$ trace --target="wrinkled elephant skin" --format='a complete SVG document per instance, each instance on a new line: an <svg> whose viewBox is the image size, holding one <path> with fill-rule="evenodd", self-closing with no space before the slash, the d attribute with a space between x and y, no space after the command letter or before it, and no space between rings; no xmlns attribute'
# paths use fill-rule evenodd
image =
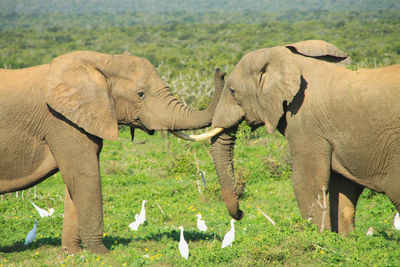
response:
<svg viewBox="0 0 400 267"><path fill-rule="evenodd" d="M227 79L212 122L212 128L222 128L227 129L212 139L212 154L222 189L224 197L230 214L234 217L241 213L238 201L233 188L233 169L232 165L235 128L244 120L254 129L264 124L268 133L273 133L277 128L287 139L292 161L293 174L292 179L294 190L302 216L316 224L321 230L326 229L347 234L353 227L357 200L365 187L387 195L400 212L400 103L400 64L374 69L349 70L342 65L349 61L346 54L331 44L323 41L311 40L280 47L267 48L253 51L243 56Z"/></svg>
<svg viewBox="0 0 400 267"><path fill-rule="evenodd" d="M49 64L18 70L0 69L0 193L11 192L28 188L40 182L60 170L66 188L64 220L62 238L63 249L70 254L82 251L81 244L95 253L104 253L108 251L102 242L103 228L102 198L99 165L99 156L103 139L115 140L118 136L118 124L131 126L133 138L134 129L138 128L150 134L157 130L176 130L195 129L209 126L221 91L216 90L212 101L208 108L202 111L195 111L183 105L174 97L165 83L148 60L127 54L119 55L109 55L86 51L78 51L57 57ZM215 78L223 74L216 70Z"/></svg>

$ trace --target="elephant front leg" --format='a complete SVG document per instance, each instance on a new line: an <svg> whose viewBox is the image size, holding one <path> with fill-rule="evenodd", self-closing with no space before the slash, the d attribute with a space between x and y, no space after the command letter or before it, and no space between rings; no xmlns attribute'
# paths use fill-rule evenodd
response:
<svg viewBox="0 0 400 267"><path fill-rule="evenodd" d="M293 168L292 181L295 195L303 218L317 225L320 231L331 229L330 220L330 211L328 189L330 174L330 156L328 152L323 153L320 151L301 151L301 153L292 153ZM329 151L327 148L322 151Z"/></svg>
<svg viewBox="0 0 400 267"><path fill-rule="evenodd" d="M86 174L79 177L72 178L73 182L66 182L69 189L73 207L69 214L71 217L76 216L76 221L78 228L78 232L75 237L80 238L81 241L84 248L88 249L92 252L102 254L107 253L108 249L104 245L102 241L103 235L103 224L102 203L101 190L100 177L92 174L90 175ZM69 228L64 231L76 230L76 224L66 224ZM68 241L76 242L74 239ZM73 243L74 247L78 243Z"/></svg>
<svg viewBox="0 0 400 267"><path fill-rule="evenodd" d="M66 196L64 225L62 243L70 254L79 251L79 239L84 247L95 253L107 253L108 249L104 245L102 241L103 235L103 221L102 200L101 183L98 158L101 141L95 138L90 138L81 134L76 134L73 142L63 143L58 140L51 148L64 181L67 187ZM72 140L66 137L62 140Z"/></svg>
<svg viewBox="0 0 400 267"><path fill-rule="evenodd" d="M331 230L330 217L330 208L328 192L328 186L326 185L317 186L312 182L306 181L309 180L303 177L300 178L295 176L297 175L293 171L293 185L294 191L298 204L302 217L307 220L317 225L320 231L327 230Z"/></svg>
<svg viewBox="0 0 400 267"><path fill-rule="evenodd" d="M64 216L62 236L62 247L64 252L70 254L74 254L78 253L82 251L81 245L81 239L79 233L79 227L76 210L69 191L67 185L65 188L64 212Z"/></svg>

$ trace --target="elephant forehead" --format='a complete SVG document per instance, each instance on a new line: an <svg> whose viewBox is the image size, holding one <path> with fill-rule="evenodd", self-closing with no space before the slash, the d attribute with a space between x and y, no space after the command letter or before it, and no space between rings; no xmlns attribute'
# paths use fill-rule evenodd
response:
<svg viewBox="0 0 400 267"><path fill-rule="evenodd" d="M245 55L238 64L242 66L242 69L246 70L250 73L257 73L263 71L267 65L272 64L276 64L282 60L286 58L291 54L288 48L278 46L276 47L265 48L253 51L252 51Z"/></svg>
<svg viewBox="0 0 400 267"><path fill-rule="evenodd" d="M126 67L120 69L117 75L117 77L123 80L134 81L144 80L145 75L144 71L139 68Z"/></svg>
<svg viewBox="0 0 400 267"><path fill-rule="evenodd" d="M148 91L151 88L160 88L164 86L165 86L163 82L159 76L154 72L155 73L143 70L145 69L137 69L133 70L127 70L122 72L118 77L119 78L118 82L120 85L122 84L126 87L131 89L135 89Z"/></svg>
<svg viewBox="0 0 400 267"><path fill-rule="evenodd" d="M255 56L257 55L250 55L250 56L242 58L233 70L230 76L245 77L247 77L259 71L259 64L256 62L258 57Z"/></svg>
<svg viewBox="0 0 400 267"><path fill-rule="evenodd" d="M255 50L250 52L243 56L243 59L248 60L250 60L256 57L258 57L264 54L265 54L265 52L269 49L271 48L263 48L261 49Z"/></svg>
<svg viewBox="0 0 400 267"><path fill-rule="evenodd" d="M116 56L118 60L111 61L114 63L113 66L115 68L115 72L118 77L129 80L134 79L139 79L144 80L150 75L156 71L152 64L146 59L138 57L132 56Z"/></svg>
<svg viewBox="0 0 400 267"><path fill-rule="evenodd" d="M139 79L136 83L137 88L140 90L145 90L147 87L145 83L140 80Z"/></svg>
<svg viewBox="0 0 400 267"><path fill-rule="evenodd" d="M249 73L248 70L246 70L245 66L237 64L229 77L228 76L227 82L228 84L233 83L237 83L243 81L244 78L245 80L247 75L248 77Z"/></svg>
<svg viewBox="0 0 400 267"><path fill-rule="evenodd" d="M230 76L227 81L227 86L232 88L236 90L240 90L242 88L246 88L250 86L254 85L254 80L256 75L257 74L253 72L249 72L248 70L241 68L236 68L238 69L234 70Z"/></svg>

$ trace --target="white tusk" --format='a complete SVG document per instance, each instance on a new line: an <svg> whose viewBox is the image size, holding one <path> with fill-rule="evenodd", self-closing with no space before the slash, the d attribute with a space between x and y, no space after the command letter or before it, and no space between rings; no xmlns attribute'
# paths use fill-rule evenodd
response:
<svg viewBox="0 0 400 267"><path fill-rule="evenodd" d="M172 134L179 138L190 141L201 141L206 140L216 135L222 131L223 131L224 128L215 128L205 133L197 135L187 135L179 131L170 131Z"/></svg>

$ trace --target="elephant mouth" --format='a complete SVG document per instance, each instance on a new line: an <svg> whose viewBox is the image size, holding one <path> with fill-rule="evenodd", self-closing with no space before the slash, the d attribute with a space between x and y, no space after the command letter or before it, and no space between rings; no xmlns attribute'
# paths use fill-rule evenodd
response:
<svg viewBox="0 0 400 267"><path fill-rule="evenodd" d="M139 129L140 129L149 135L154 135L155 131L156 130L151 129L153 130L148 129L145 127L139 127Z"/></svg>
<svg viewBox="0 0 400 267"><path fill-rule="evenodd" d="M132 139L133 139L134 133L134 129L136 129L136 128L141 130L149 135L154 135L155 131L154 129L149 129L143 125L140 121L138 121L134 123L129 123L128 126L130 126L131 130Z"/></svg>

